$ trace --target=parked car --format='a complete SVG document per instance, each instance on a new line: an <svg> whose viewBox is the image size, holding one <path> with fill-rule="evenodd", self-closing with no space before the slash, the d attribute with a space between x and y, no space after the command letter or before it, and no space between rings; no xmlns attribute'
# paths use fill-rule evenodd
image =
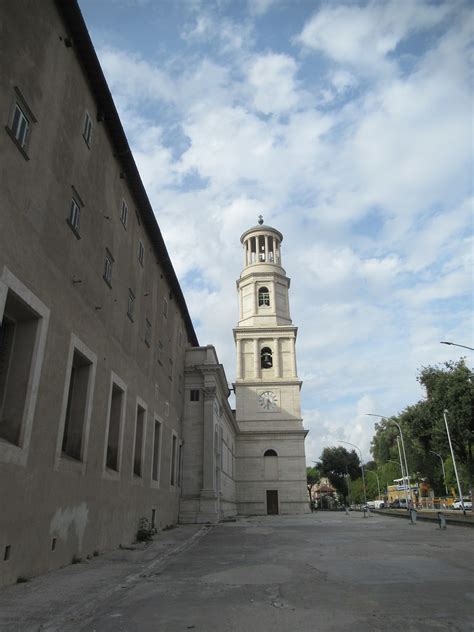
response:
<svg viewBox="0 0 474 632"><path fill-rule="evenodd" d="M462 510L462 504L460 500L458 500L453 503L452 508L453 509L458 510ZM467 509L471 510L472 508L472 502L469 500L463 500L464 507L467 511Z"/></svg>
<svg viewBox="0 0 474 632"><path fill-rule="evenodd" d="M390 509L391 508L402 508L406 509L407 507L406 499L397 499L393 501L389 504Z"/></svg>

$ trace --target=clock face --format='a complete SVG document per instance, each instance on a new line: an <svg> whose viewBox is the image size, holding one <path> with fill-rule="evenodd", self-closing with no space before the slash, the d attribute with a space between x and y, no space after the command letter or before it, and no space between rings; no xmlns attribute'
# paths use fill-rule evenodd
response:
<svg viewBox="0 0 474 632"><path fill-rule="evenodd" d="M277 397L274 393L270 391L266 391L259 395L259 404L261 408L265 411L269 411L277 409Z"/></svg>

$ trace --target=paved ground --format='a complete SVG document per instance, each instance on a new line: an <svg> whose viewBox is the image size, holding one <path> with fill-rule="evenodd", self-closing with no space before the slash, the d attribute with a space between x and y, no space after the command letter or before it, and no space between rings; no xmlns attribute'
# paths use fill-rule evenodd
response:
<svg viewBox="0 0 474 632"><path fill-rule="evenodd" d="M88 565L79 564L24 584L10 587L0 592L0 627L1 631L154 632L255 632L397 631L416 632L447 630L464 632L474 630L474 530L466 527L450 527L441 531L432 523L409 524L404 520L377 515L367 519L355 512L348 515L341 513L317 513L299 518L279 517L248 518L210 528L182 527L158 536L157 542L146 550L114 552L118 559L99 558Z"/></svg>

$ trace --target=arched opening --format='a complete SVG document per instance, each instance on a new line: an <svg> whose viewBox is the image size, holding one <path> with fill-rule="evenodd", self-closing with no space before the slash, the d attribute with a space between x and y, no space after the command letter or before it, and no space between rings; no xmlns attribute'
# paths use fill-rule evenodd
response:
<svg viewBox="0 0 474 632"><path fill-rule="evenodd" d="M260 287L258 291L258 305L261 306L270 306L270 296L269 291L267 287Z"/></svg>
<svg viewBox="0 0 474 632"><path fill-rule="evenodd" d="M267 449L264 454L264 457L274 457L278 456L277 452L273 449Z"/></svg>
<svg viewBox="0 0 474 632"><path fill-rule="evenodd" d="M272 368L273 364L272 355L272 351L269 347L264 347L261 351L261 368L263 369L267 369Z"/></svg>

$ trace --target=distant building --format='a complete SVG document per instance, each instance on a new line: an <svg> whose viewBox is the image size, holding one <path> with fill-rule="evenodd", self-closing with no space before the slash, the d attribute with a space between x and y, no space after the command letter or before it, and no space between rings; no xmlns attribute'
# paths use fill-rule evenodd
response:
<svg viewBox="0 0 474 632"><path fill-rule="evenodd" d="M213 346L199 346L186 303L77 3L73 0L16 1L2 4L3 35L0 50L1 177L0 188L0 491L2 502L0 517L0 583L5 584L70 563L74 557L82 557L132 541L143 516L157 529L176 522L215 522L239 513L293 513L307 510L304 459L304 445L294 347L296 329L290 324L287 291L290 283L279 263L281 236L275 229L259 226L245 233L246 263L239 284L241 311L236 337L238 365L236 388L237 417L228 405L229 387Z"/></svg>

